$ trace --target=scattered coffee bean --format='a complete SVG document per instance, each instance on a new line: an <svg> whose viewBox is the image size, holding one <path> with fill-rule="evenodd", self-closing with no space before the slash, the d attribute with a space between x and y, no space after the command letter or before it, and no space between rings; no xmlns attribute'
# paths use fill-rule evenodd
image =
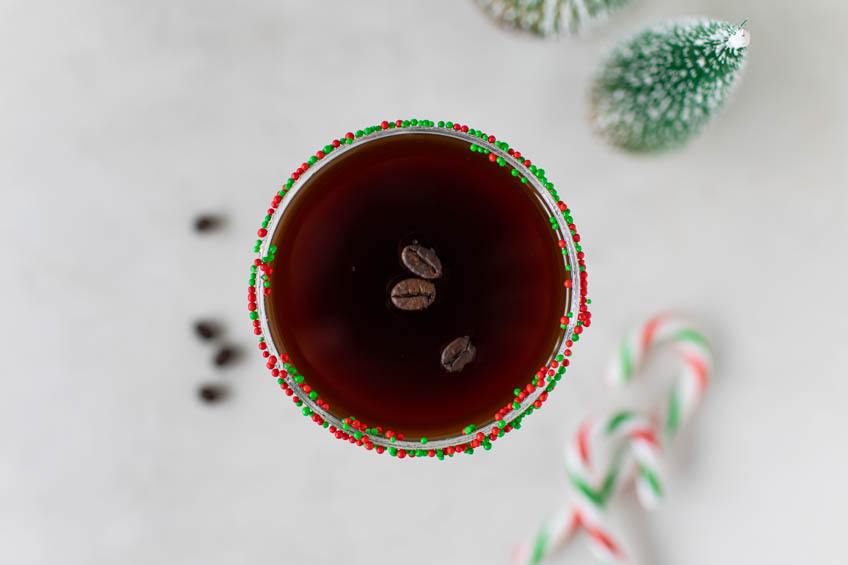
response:
<svg viewBox="0 0 848 565"><path fill-rule="evenodd" d="M238 352L234 347L228 346L224 346L219 349L214 358L214 362L216 366L222 367L231 363L237 358Z"/></svg>
<svg viewBox="0 0 848 565"><path fill-rule="evenodd" d="M471 342L469 336L465 336L454 339L442 350L441 357L441 364L448 372L459 372L475 358L476 354L476 348Z"/></svg>
<svg viewBox="0 0 848 565"><path fill-rule="evenodd" d="M211 340L220 334L221 328L213 322L209 321L199 321L194 324L195 331L199 337L205 340Z"/></svg>
<svg viewBox="0 0 848 565"><path fill-rule="evenodd" d="M404 266L412 273L424 279L436 279L440 277L442 273L442 265L440 260L436 253L433 249L423 247L417 244L407 245L402 251L401 258Z"/></svg>
<svg viewBox="0 0 848 565"><path fill-rule="evenodd" d="M219 385L209 384L201 386L198 390L198 397L204 402L212 404L222 400L227 396L227 390L223 387Z"/></svg>
<svg viewBox="0 0 848 565"><path fill-rule="evenodd" d="M200 215L195 220L194 226L197 231L202 232L212 231L221 227L223 223L222 219L220 217L212 215Z"/></svg>
<svg viewBox="0 0 848 565"><path fill-rule="evenodd" d="M409 311L419 311L425 309L434 302L436 293L435 286L428 281L416 278L408 278L397 283L391 290L391 301L398 309Z"/></svg>

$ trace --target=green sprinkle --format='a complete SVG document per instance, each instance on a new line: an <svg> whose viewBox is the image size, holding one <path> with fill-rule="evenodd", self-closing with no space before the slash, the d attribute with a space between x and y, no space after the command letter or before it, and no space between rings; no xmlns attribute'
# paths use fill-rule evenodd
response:
<svg viewBox="0 0 848 565"><path fill-rule="evenodd" d="M304 416L308 416L311 415L311 411L309 407L308 406L304 406L302 409L302 413Z"/></svg>
<svg viewBox="0 0 848 565"><path fill-rule="evenodd" d="M333 146L328 144L329 145L325 145L323 149L324 153L329 153L333 150Z"/></svg>
<svg viewBox="0 0 848 565"><path fill-rule="evenodd" d="M445 127L450 129L451 127L452 129L454 124L451 122L449 121L445 123Z"/></svg>
<svg viewBox="0 0 848 565"><path fill-rule="evenodd" d="M587 299L586 301L587 305L592 303L591 299Z"/></svg>
<svg viewBox="0 0 848 565"><path fill-rule="evenodd" d="M322 425L324 428L328 428L329 426L329 422L325 421L322 424Z"/></svg>
<svg viewBox="0 0 848 565"><path fill-rule="evenodd" d="M309 395L310 399L314 400L317 399L318 395L316 391L312 390L314 391L310 391Z"/></svg>
<svg viewBox="0 0 848 565"><path fill-rule="evenodd" d="M520 406L519 402L515 401L512 403L512 407L514 410L518 410L520 407Z"/></svg>
<svg viewBox="0 0 848 565"><path fill-rule="evenodd" d="M555 359L559 362L562 362L564 360L564 356L562 354L558 354Z"/></svg>
<svg viewBox="0 0 848 565"><path fill-rule="evenodd" d="M398 451L397 448L393 447L390 447L389 450L389 454L392 456L396 456Z"/></svg>
<svg viewBox="0 0 848 565"><path fill-rule="evenodd" d="M294 377L293 375L293 380L298 384L302 384L304 381L304 377L301 375L295 375Z"/></svg>
<svg viewBox="0 0 848 565"><path fill-rule="evenodd" d="M284 383L284 379L282 378L278 378L277 380L278 384L282 384L281 385Z"/></svg>
<svg viewBox="0 0 848 565"><path fill-rule="evenodd" d="M502 429L503 428L505 428L507 424L506 423L504 420L500 420L497 422L497 426Z"/></svg>
<svg viewBox="0 0 848 565"><path fill-rule="evenodd" d="M413 126L417 126L418 124L418 120L416 119L411 119L409 123Z"/></svg>
<svg viewBox="0 0 848 565"><path fill-rule="evenodd" d="M444 460L444 453L443 451L439 449L440 450L436 450L436 456L440 461L443 460Z"/></svg>
<svg viewBox="0 0 848 565"><path fill-rule="evenodd" d="M354 437L357 441L358 440L362 439L363 435L361 431L357 431L354 433Z"/></svg>
<svg viewBox="0 0 848 565"><path fill-rule="evenodd" d="M405 128L409 126L410 124L411 123L407 120L403 120L405 121L402 121L401 127Z"/></svg>
<svg viewBox="0 0 848 565"><path fill-rule="evenodd" d="M511 175L514 176L518 176L519 174L517 170L516 169L512 169L511 171Z"/></svg>
<svg viewBox="0 0 848 565"><path fill-rule="evenodd" d="M390 439L391 444L396 442L396 438L397 437L393 436Z"/></svg>
<svg viewBox="0 0 848 565"><path fill-rule="evenodd" d="M422 437L420 440L420 441L422 445L426 445L428 443L428 439L426 437Z"/></svg>
<svg viewBox="0 0 848 565"><path fill-rule="evenodd" d="M445 122L443 121L439 121L437 126L441 128L445 126Z"/></svg>
<svg viewBox="0 0 848 565"><path fill-rule="evenodd" d="M427 453L425 450L421 449L420 449L415 452L416 456L421 457L427 455Z"/></svg>
<svg viewBox="0 0 848 565"><path fill-rule="evenodd" d="M346 431L346 430L350 429L350 425L346 423L343 423L342 425L342 429Z"/></svg>

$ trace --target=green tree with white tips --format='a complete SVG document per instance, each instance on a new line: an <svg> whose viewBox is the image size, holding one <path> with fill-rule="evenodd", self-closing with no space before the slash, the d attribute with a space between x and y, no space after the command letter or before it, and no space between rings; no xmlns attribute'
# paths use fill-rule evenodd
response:
<svg viewBox="0 0 848 565"><path fill-rule="evenodd" d="M499 22L508 27L518 29L542 36L555 35L566 32L576 33L593 24L604 20L612 13L628 2L628 0L476 0L480 5Z"/></svg>
<svg viewBox="0 0 848 565"><path fill-rule="evenodd" d="M635 152L656 152L681 146L702 130L727 101L738 80L744 64L750 37L744 26L702 18L691 18L650 27L625 40L614 49L602 65L591 88L592 122L597 132L616 146Z"/></svg>

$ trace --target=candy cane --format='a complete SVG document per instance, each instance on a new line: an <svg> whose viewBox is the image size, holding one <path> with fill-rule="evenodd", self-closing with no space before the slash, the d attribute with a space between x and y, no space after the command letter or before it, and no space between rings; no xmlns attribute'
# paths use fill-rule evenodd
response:
<svg viewBox="0 0 848 565"><path fill-rule="evenodd" d="M513 562L517 565L540 563L581 529L586 532L592 552L600 561L622 563L629 560L621 542L608 526L605 511L607 504L617 491L634 480L639 501L646 510L655 507L663 492L660 458L663 443L674 437L682 424L691 417L705 390L711 365L711 353L704 337L678 317L669 315L658 315L649 320L625 339L610 367L609 376L616 385L628 384L640 368L649 352L663 346L673 346L681 358L682 373L673 386L667 402L661 431L658 420L627 411L616 412L602 419L584 421L566 448L566 469L569 480L572 501L543 523L534 536L520 545L513 554Z"/></svg>
<svg viewBox="0 0 848 565"><path fill-rule="evenodd" d="M686 421L690 418L705 392L712 363L712 358L708 343L702 335L680 318L674 315L660 314L652 318L624 339L615 358L611 362L608 374L610 379L615 385L622 386L628 384L643 364L649 352L666 345L673 346L681 358L683 369L681 375L673 386L667 402L664 420L664 433L666 441L672 439Z"/></svg>

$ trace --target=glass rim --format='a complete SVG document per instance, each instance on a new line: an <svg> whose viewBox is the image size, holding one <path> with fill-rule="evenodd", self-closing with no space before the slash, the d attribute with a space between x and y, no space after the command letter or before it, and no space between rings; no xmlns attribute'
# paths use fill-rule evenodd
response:
<svg viewBox="0 0 848 565"><path fill-rule="evenodd" d="M278 192L270 219L264 221L254 251L258 251L256 256L263 265L270 254L273 262L272 242L286 211L301 190L315 173L352 149L376 140L400 135L421 134L446 136L468 142L482 152L495 156L492 160L516 170L525 178L551 217L568 216L550 190L536 174L540 169L531 169L526 159L519 156L505 144L486 134L482 137L470 134L467 126L451 127L422 119L423 125L399 120L370 127L371 132L347 133L343 140L336 140L316 153L317 159L298 169L285 184L291 188ZM286 376L279 377L280 385L294 390L294 394L303 404L303 415L316 415L321 420L352 437L361 434L357 439L366 438L372 445L369 450L381 445L384 449L411 452L441 450L469 446L456 451L465 451L475 443L481 445L480 432L488 440L494 428L506 428L541 406L535 405L542 395L549 391L549 386L537 386L500 419L493 417L479 428L475 425L469 426L457 434L430 440L413 440L362 432L353 428L339 416L324 408L302 391L301 386L284 368L283 357L271 331L266 303L268 296L264 291L263 277L259 276L250 286L255 294L250 317L254 319L254 333L260 336L260 349L269 353L267 367L273 373L275 369ZM558 223L554 230L564 251L562 260L566 266L566 302L563 317L568 316L568 324L561 324L562 330L555 349L549 355L546 368L556 359L570 356L570 348L577 326L584 324L577 319L586 300L580 275L582 259L578 257L577 243L564 220ZM386 127L387 123L396 127Z"/></svg>

